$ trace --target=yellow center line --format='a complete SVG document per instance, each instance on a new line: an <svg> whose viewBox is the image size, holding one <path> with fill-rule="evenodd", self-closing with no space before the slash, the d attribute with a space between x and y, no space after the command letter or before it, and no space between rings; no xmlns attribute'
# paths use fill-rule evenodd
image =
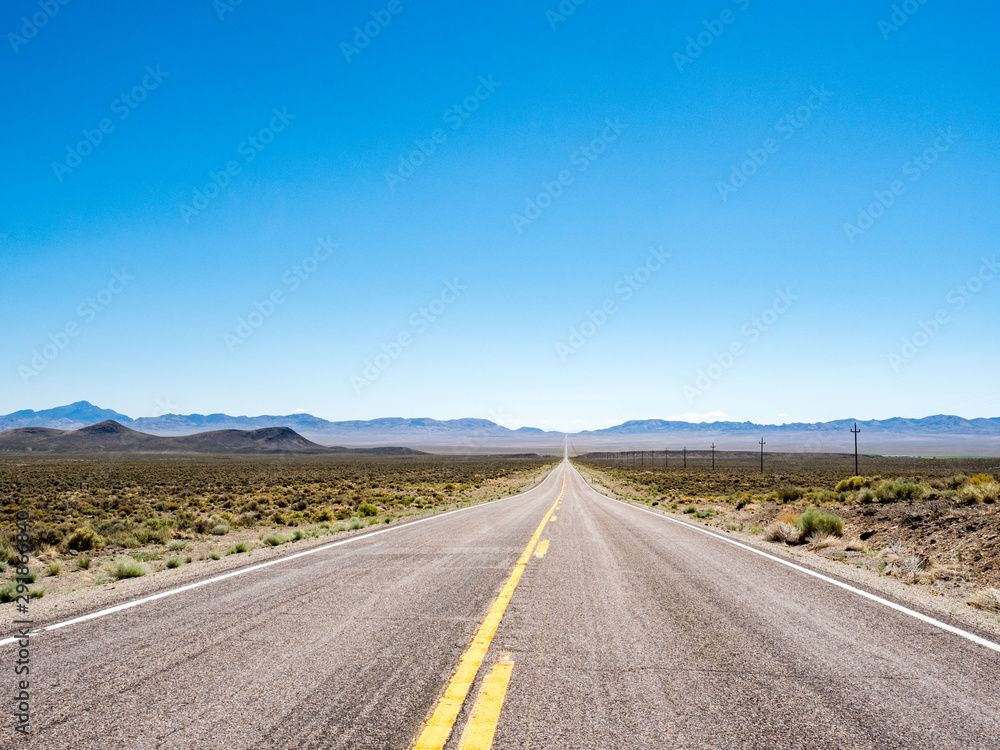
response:
<svg viewBox="0 0 1000 750"><path fill-rule="evenodd" d="M491 750L494 736L514 665L508 657L495 665L483 683L459 746L458 750Z"/></svg>
<svg viewBox="0 0 1000 750"><path fill-rule="evenodd" d="M545 526L565 491L566 479L564 474L562 487L558 497L544 517L515 565L513 570L461 660L455 673L413 746L413 750L442 750L449 739L453 726L484 659L507 606Z"/></svg>
<svg viewBox="0 0 1000 750"><path fill-rule="evenodd" d="M536 557L541 558L545 555L549 547L550 540L541 540L538 545L535 554Z"/></svg>

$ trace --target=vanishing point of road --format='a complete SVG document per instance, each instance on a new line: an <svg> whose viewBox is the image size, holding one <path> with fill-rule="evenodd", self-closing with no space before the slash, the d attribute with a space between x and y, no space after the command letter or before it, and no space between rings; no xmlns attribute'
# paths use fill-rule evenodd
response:
<svg viewBox="0 0 1000 750"><path fill-rule="evenodd" d="M32 737L15 737L10 710L0 747L149 749L170 748L530 749L817 748L1000 748L1000 653L993 644L957 633L697 527L604 497L565 460L537 486L523 494L325 545L234 576L36 634L32 639ZM0 657L11 674L17 646L0 645Z"/></svg>

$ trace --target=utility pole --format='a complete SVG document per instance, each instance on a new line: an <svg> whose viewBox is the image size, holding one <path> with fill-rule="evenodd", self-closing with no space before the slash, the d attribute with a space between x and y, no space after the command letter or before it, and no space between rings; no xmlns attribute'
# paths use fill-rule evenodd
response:
<svg viewBox="0 0 1000 750"><path fill-rule="evenodd" d="M715 466L715 452L716 446L714 442L713 442L711 446L712 454L712 468L714 472Z"/></svg>
<svg viewBox="0 0 1000 750"><path fill-rule="evenodd" d="M855 461L855 476L859 476L858 463L858 440L857 436L860 430L855 422L854 427L851 431L854 435Z"/></svg>
<svg viewBox="0 0 1000 750"><path fill-rule="evenodd" d="M683 468L686 469L686 445L683 449Z"/></svg>
<svg viewBox="0 0 1000 750"><path fill-rule="evenodd" d="M759 442L761 447L760 450L760 470L763 475L764 471L764 447L765 443L763 436Z"/></svg>

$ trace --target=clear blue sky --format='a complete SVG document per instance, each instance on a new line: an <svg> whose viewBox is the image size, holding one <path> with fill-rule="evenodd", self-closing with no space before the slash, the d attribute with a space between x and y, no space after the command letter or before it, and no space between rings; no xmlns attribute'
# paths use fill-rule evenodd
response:
<svg viewBox="0 0 1000 750"><path fill-rule="evenodd" d="M999 12L995 3L900 3L845 2L816 7L789 2L557 3L298 2L52 3L13 0L3 5L0 57L6 104L1 242L0 412L87 400L136 416L174 412L287 413L300 409L334 420L387 416L480 417L568 431L636 418L711 415L764 422L925 414L1000 415L998 338L1000 279L987 261L1000 251L1000 191Z"/></svg>

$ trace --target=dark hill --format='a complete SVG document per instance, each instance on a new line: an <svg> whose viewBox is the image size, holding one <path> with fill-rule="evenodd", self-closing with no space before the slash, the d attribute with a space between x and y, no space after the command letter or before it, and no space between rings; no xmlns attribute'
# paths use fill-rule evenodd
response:
<svg viewBox="0 0 1000 750"><path fill-rule="evenodd" d="M404 455L421 453L410 449L393 447L356 450L339 447L325 447L306 439L288 427L271 427L252 430L219 430L178 437L163 437L150 435L133 430L113 420L105 421L72 431L33 427L17 428L0 433L0 451L11 452L89 453L96 452L181 453L232 453L351 454Z"/></svg>

